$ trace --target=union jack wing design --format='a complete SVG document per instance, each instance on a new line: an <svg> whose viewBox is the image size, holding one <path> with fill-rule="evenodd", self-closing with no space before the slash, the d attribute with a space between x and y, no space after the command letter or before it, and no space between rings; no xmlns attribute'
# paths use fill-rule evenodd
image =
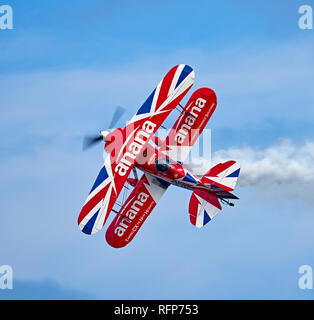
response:
<svg viewBox="0 0 314 320"><path fill-rule="evenodd" d="M191 67L184 65L178 65L171 69L158 85L146 101L134 116L128 123L124 129L118 129L112 133L112 136L121 136L120 140L114 143L114 148L107 157L103 166L79 215L78 222L80 229L87 234L94 234L102 228L106 221L130 173L138 158L145 148L148 142L166 118L182 99L194 83L194 72Z"/></svg>
<svg viewBox="0 0 314 320"><path fill-rule="evenodd" d="M229 191L233 191L236 185L237 181L240 171L240 164L235 161L228 161L224 163L221 163L211 168L203 177L201 181L204 184L213 184L222 189L229 192Z"/></svg>
<svg viewBox="0 0 314 320"><path fill-rule="evenodd" d="M206 87L196 90L191 96L165 141L154 135L160 126L168 116L177 106L194 83L194 71L188 65L177 65L169 71L145 102L124 128L101 131L100 136L87 140L91 143L104 140L106 150L108 154L84 205L78 219L79 228L86 234L93 234L102 229L111 211L117 214L107 229L105 238L108 244L115 248L121 248L130 243L149 216L168 187L172 185L192 191L189 206L190 222L199 229L214 218L221 209L221 203L234 206L230 201L239 198L230 192L235 188L240 170L240 165L235 161L229 161L212 166L205 175L201 177L184 167L184 162L187 158L191 149L211 117L217 105L217 99L214 91ZM116 202L126 182L133 188L126 200L121 204ZM114 204L121 206L120 211L112 210ZM138 181L137 168L144 173ZM128 178L133 168L134 178Z"/></svg>
<svg viewBox="0 0 314 320"><path fill-rule="evenodd" d="M112 208L116 199L115 197L110 198L111 194L115 194L112 189L115 187L114 178L111 170L110 157L107 157L104 164L99 173L79 216L78 221L79 226L82 231L87 234L93 234L99 231L102 227L105 222L106 216L104 210L111 205L111 209Z"/></svg>
<svg viewBox="0 0 314 320"><path fill-rule="evenodd" d="M191 197L189 206L190 220L192 224L198 228L202 227L215 217L221 209L221 206L216 195L214 193L208 192L201 190L195 189Z"/></svg>

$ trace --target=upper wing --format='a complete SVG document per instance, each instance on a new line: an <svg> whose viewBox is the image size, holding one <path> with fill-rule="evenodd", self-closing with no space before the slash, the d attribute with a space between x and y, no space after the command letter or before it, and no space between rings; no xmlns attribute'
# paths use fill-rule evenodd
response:
<svg viewBox="0 0 314 320"><path fill-rule="evenodd" d="M85 203L81 211L78 219L78 223L80 228L84 233L89 234L93 234L100 230L105 222L106 214L106 209L110 207L112 208L116 200L115 193L113 189L115 185L113 175L111 169L110 158L109 155L106 159L104 164L100 171Z"/></svg>
<svg viewBox="0 0 314 320"><path fill-rule="evenodd" d="M183 162L188 156L191 149L206 125L215 109L217 104L217 100L215 92L208 88L200 88L193 93L186 105L180 116L175 123L160 149L162 151L167 152L170 158L174 159L174 160Z"/></svg>
<svg viewBox="0 0 314 320"><path fill-rule="evenodd" d="M151 138L163 122L184 96L194 83L194 72L191 67L184 65L178 65L171 69L124 129L115 131L110 135L114 141L110 152L82 209L78 219L78 223L81 230L88 234L93 234L100 230L105 223L137 159L144 149Z"/></svg>
<svg viewBox="0 0 314 320"><path fill-rule="evenodd" d="M154 177L146 173L145 173L135 187L108 228L106 234L106 239L109 245L116 248L120 248L128 244L134 237L146 219L150 214L169 185L168 183L161 182Z"/></svg>

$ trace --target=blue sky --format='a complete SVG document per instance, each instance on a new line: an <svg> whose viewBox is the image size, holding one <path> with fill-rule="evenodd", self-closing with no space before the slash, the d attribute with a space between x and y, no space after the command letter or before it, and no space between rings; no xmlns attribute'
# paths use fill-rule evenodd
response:
<svg viewBox="0 0 314 320"><path fill-rule="evenodd" d="M1 204L0 219L0 265L10 264L14 271L14 291L0 291L0 298L121 299L169 298L196 299L313 299L313 291L304 291L297 288L299 266L305 264L314 266L313 203L290 192L291 185L271 185L266 188L250 186L237 188L235 193L241 198L233 209L227 207L202 230L197 230L189 223L188 206L189 192L171 187L132 243L122 250L115 250L105 243L103 231L90 238L80 232L76 223L79 211L102 163L102 146L85 153L81 153L82 135L106 128L116 105L122 105L127 109L125 121L132 116L168 70L179 62L191 65L196 73L194 89L207 86L216 90L219 105L207 127L212 129L212 151L247 146L261 149L271 147L283 138L288 138L297 146L313 140L314 98L314 30L301 31L298 27L298 7L306 3L314 6L313 1L203 1L44 1L9 1L0 2L11 5L14 13L14 30L0 30L0 135ZM296 188L311 193L314 184L298 184ZM167 122L168 128L175 118L175 114Z"/></svg>

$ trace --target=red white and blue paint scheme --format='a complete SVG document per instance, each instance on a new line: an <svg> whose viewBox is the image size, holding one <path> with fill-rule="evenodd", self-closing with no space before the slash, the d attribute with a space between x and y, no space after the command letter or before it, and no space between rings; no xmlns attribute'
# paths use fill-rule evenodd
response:
<svg viewBox="0 0 314 320"><path fill-rule="evenodd" d="M177 65L170 70L134 116L124 128L112 129L100 132L100 139L105 141L105 149L108 154L84 205L79 215L78 222L79 227L85 234L94 234L102 229L111 211L116 214L106 232L106 239L109 245L116 248L121 248L131 242L164 193L170 185L182 187L193 191L189 205L190 222L200 229L218 214L221 209L220 201L232 205L228 199L239 199L230 192L234 190L240 170L239 164L233 160L213 166L203 177L195 175L184 167L184 162L189 155L191 149L208 122L216 107L217 101L215 92L208 88L201 88L194 92L181 112L179 117L165 140L161 139L154 134L169 115L180 103L194 83L194 71L189 65ZM119 211L113 209L122 190L126 183L133 188L129 196L120 206ZM142 178L138 179L135 167L143 172ZM132 170L134 174L134 178L129 177Z"/></svg>

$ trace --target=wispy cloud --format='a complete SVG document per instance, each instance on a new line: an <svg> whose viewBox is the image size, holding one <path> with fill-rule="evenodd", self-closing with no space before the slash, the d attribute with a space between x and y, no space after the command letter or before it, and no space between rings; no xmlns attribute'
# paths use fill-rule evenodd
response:
<svg viewBox="0 0 314 320"><path fill-rule="evenodd" d="M101 163L101 147L87 154L81 154L81 140L74 138L90 131L105 128L108 119L117 103L128 108L126 117L131 116L144 101L167 70L176 63L188 63L196 69L196 87L209 86L216 90L219 103L209 125L218 128L231 128L231 132L223 132L224 139L229 140L230 135L236 136L238 127L243 129L241 141L245 142L245 136L250 135L249 146L232 148L216 145L225 149L213 154L216 161L224 158L238 160L242 165L239 183L248 190L258 187L278 185L287 190L293 178L301 186L312 185L313 169L313 141L300 145L287 141L257 149L256 144L264 130L247 132L248 122L253 127L270 116L281 121L284 116L292 121L298 118L304 126L312 126L303 121L313 118L313 107L312 75L309 71L313 63L311 45L306 42L298 43L293 42L289 45L279 45L248 50L249 44L230 50L212 53L193 49L157 56L149 55L146 61L141 59L123 66L108 68L103 67L71 70L16 73L0 77L1 95L1 133L3 137L1 147L3 153L12 155L1 164L3 190L2 195L1 239L10 245L1 247L1 258L22 270L20 277L55 277L74 288L78 278L83 290L101 293L106 297L143 297L143 291L149 297L161 297L169 293L169 282L172 289L171 298L182 291L178 284L182 283L177 267L191 270L190 261L196 261L195 267L201 268L197 274L202 275L209 270L202 270L202 266L214 267L211 273L217 277L215 271L224 270L234 279L238 272L223 268L237 259L243 261L248 256L246 250L257 252L265 248L277 255L279 251L272 247L278 236L278 229L274 231L267 247L263 234L259 234L260 243L247 243L248 236L237 237L239 228L245 228L256 235L265 219L244 221L245 212L256 210L256 205L248 207L250 201L243 201L236 220L232 220L228 236L224 231L230 217L220 224L216 224L210 231L196 234L181 213L187 212L187 201L172 202L174 198L187 197L184 190L170 189L156 209L156 214L151 217L154 221L144 227L142 237L122 254L104 246L103 236L99 234L98 238L88 239L80 234L76 225L77 215ZM208 291L203 277L199 276L186 283L185 297L191 297L191 288L195 290L195 297L207 297ZM239 242L237 249L244 249L235 258L232 251L225 253L236 237ZM134 279L140 279L134 286L125 270L126 262L135 272ZM144 274L138 267L138 256L149 257L142 263L147 263ZM291 247L286 245L290 230L281 239L283 248L289 247L286 256L291 257ZM179 242L186 240L191 252L193 259L186 261L186 247ZM151 282L153 269L156 275L165 274L163 281ZM165 263L165 249L170 245L169 256L173 263ZM31 158L14 151L32 151ZM233 287L231 281L225 283L225 293ZM252 281L250 276L248 281L238 286L251 286ZM165 233L158 223L171 228ZM152 242L161 252L150 250ZM298 236L297 242L302 249L304 244ZM207 243L216 243L209 252ZM210 289L213 296L216 292L216 285ZM201 286L206 287L202 296L199 292ZM203 170L207 171L210 165L207 161ZM289 136L289 124L284 132ZM275 132L267 144L271 140L277 138ZM28 285L26 292L33 290ZM224 279L225 273L217 278ZM165 243L160 245L161 237ZM201 284L195 288L195 282Z"/></svg>
<svg viewBox="0 0 314 320"><path fill-rule="evenodd" d="M82 291L69 288L65 288L59 285L57 281L50 279L36 281L30 280L24 280L16 279L13 283L13 290L0 290L0 300L48 300L81 299L95 299L95 297L87 293Z"/></svg>
<svg viewBox="0 0 314 320"><path fill-rule="evenodd" d="M241 175L238 183L242 186L270 186L276 184L289 184L302 183L300 184L314 183L314 141L306 141L303 145L299 146L287 139L273 145L264 149L258 149L248 146L241 148L231 148L227 150L221 150L216 152L213 156L214 162L220 162L229 159L234 159L241 163Z"/></svg>
<svg viewBox="0 0 314 320"><path fill-rule="evenodd" d="M312 203L312 197L311 192L314 186L314 141L307 141L300 145L292 142L290 139L283 139L264 149L250 146L246 146L221 150L213 153L211 165L208 159L200 158L188 166L190 169L200 175L204 174L212 165L229 160L235 160L241 164L241 171L238 182L240 186L245 187L263 189L269 189L276 188L276 191L287 193L292 197L300 197L307 200Z"/></svg>

